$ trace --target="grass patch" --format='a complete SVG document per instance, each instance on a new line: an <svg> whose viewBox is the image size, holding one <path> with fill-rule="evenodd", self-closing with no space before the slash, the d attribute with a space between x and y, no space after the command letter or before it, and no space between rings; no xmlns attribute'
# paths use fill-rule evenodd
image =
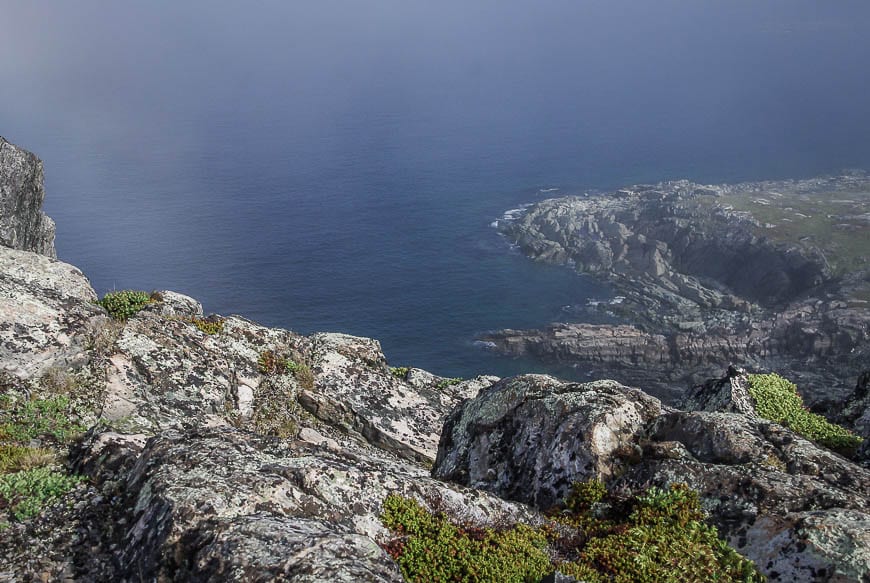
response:
<svg viewBox="0 0 870 583"><path fill-rule="evenodd" d="M417 582L478 581L484 582L535 581L556 570L588 582L703 582L710 581L755 583L765 580L751 561L744 558L719 538L716 528L706 523L697 493L682 484L666 490L651 488L641 495L626 499L611 497L600 481L574 484L566 503L567 511L554 515L551 523L538 528L520 524L506 529L484 529L453 523L442 513L429 513L413 499L392 495L385 500L382 521L396 536L383 546L397 562L407 580Z"/></svg>
<svg viewBox="0 0 870 583"><path fill-rule="evenodd" d="M57 500L86 478L71 475L46 467L40 467L0 476L0 509L6 509L17 520L25 520L38 514L43 508Z"/></svg>
<svg viewBox="0 0 870 583"><path fill-rule="evenodd" d="M794 383L774 373L749 375L750 385L749 391L756 404L756 411L761 417L783 425L808 439L828 448L847 455L851 455L864 440L841 426L829 422L825 418L806 409Z"/></svg>
<svg viewBox="0 0 870 583"><path fill-rule="evenodd" d="M125 321L136 314L146 305L152 301L152 297L149 293L139 290L121 290L108 293L96 303L105 309L114 320Z"/></svg>
<svg viewBox="0 0 870 583"><path fill-rule="evenodd" d="M410 367L403 366L401 367L390 367L390 371L392 375L396 378L400 380L405 380L409 372Z"/></svg>
<svg viewBox="0 0 870 583"><path fill-rule="evenodd" d="M541 531L521 525L506 530L476 529L454 525L442 514L430 514L413 499L392 495L384 501L383 524L399 536L386 546L386 550L398 563L406 580L421 583L430 583L454 581L474 581L513 582L536 581L553 570L547 553L548 541Z"/></svg>
<svg viewBox="0 0 870 583"><path fill-rule="evenodd" d="M13 444L0 444L0 475L26 470L32 469L52 464L56 459L55 453L50 450L43 448L35 448Z"/></svg>

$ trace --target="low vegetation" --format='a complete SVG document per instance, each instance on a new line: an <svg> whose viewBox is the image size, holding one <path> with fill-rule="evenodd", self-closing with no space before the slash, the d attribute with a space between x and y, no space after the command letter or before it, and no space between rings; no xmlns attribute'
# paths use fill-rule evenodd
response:
<svg viewBox="0 0 870 583"><path fill-rule="evenodd" d="M756 410L760 416L788 427L808 439L831 449L848 455L858 447L863 440L843 427L830 423L822 416L812 413L805 407L795 384L776 374L750 374L750 393L756 404Z"/></svg>
<svg viewBox="0 0 870 583"><path fill-rule="evenodd" d="M140 311L144 306L153 301L152 295L144 291L138 290L121 290L107 293L103 298L96 302L105 309L114 320L125 321Z"/></svg>
<svg viewBox="0 0 870 583"><path fill-rule="evenodd" d="M390 371L393 376L401 380L405 380L411 368L406 366L402 366L400 367L390 367Z"/></svg>
<svg viewBox="0 0 870 583"><path fill-rule="evenodd" d="M54 502L86 478L79 476L71 475L48 466L44 466L8 474L0 475L0 509L7 509L14 519L23 520L37 515L45 506Z"/></svg>
<svg viewBox="0 0 870 583"><path fill-rule="evenodd" d="M225 319L217 318L197 318L196 317L185 320L192 324L203 333L209 335L216 335L223 332Z"/></svg>
<svg viewBox="0 0 870 583"><path fill-rule="evenodd" d="M464 379L457 377L452 378L446 378L439 381L436 386L440 391L454 385L461 383Z"/></svg>
<svg viewBox="0 0 870 583"><path fill-rule="evenodd" d="M4 512L11 520L24 520L36 515L46 506L56 501L85 478L68 474L58 463L69 442L82 433L86 427L74 420L77 416L68 395L48 395L43 398L29 396L24 391L18 400L7 394L0 398L0 517ZM67 387L53 378L50 389Z"/></svg>
<svg viewBox="0 0 870 583"><path fill-rule="evenodd" d="M313 373L308 365L301 361L301 356L294 359L273 350L266 350L261 352L258 358L258 371L265 376L271 376L285 374L292 374L296 379L301 387L309 390L313 388L315 380Z"/></svg>
<svg viewBox="0 0 870 583"><path fill-rule="evenodd" d="M415 500L391 494L385 501L382 522L395 535L384 547L398 563L406 579L417 582L477 581L536 581L555 570L588 582L759 582L765 580L751 562L740 555L719 538L716 528L706 523L697 493L682 485L674 485L668 490L651 488L641 495L625 499L609 494L601 482L595 480L575 484L562 512L553 515L550 522L540 527L520 525L502 529L482 528L453 523L444 513L430 513Z"/></svg>

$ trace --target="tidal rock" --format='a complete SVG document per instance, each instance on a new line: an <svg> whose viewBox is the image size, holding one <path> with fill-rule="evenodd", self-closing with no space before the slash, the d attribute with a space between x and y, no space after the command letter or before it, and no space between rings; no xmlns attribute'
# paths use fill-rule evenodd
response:
<svg viewBox="0 0 870 583"><path fill-rule="evenodd" d="M0 245L20 250L30 251L54 258L56 254L54 245L55 231L54 222L41 211L45 194L44 185L43 162L33 154L14 145L0 137Z"/></svg>

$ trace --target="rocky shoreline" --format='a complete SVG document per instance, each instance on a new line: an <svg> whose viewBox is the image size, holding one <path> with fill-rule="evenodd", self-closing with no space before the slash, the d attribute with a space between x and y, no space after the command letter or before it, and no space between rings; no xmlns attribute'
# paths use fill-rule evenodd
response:
<svg viewBox="0 0 870 583"><path fill-rule="evenodd" d="M762 416L749 374L736 368L684 395L678 409L639 389L608 380L579 384L539 375L445 379L416 368L390 368L376 340L331 333L300 335L288 330L264 327L239 316L205 315L197 300L171 291L126 293L100 300L81 270L55 259L52 235L41 218L42 185L19 180L42 166L34 155L16 154L31 165L0 165L1 209L36 209L25 216L0 215L0 231L8 225L21 246L0 245L0 582L327 581L603 581L632 571L644 580L706 581L711 567L727 581L866 581L870 575L870 476L867 443L847 433L849 446L838 453ZM869 373L842 407L844 422L866 436L870 426ZM704 567L688 575L673 564ZM447 561L464 560L448 574Z"/></svg>
<svg viewBox="0 0 870 583"><path fill-rule="evenodd" d="M778 370L798 380L812 406L823 407L846 396L870 358L870 228L870 177L858 172L842 176L793 181L756 182L731 185L702 185L683 180L652 185L638 185L599 196L565 197L545 200L498 224L499 230L529 258L565 266L613 283L621 300L602 307L624 320L617 325L553 324L538 330L503 330L484 335L481 339L505 354L535 356L546 361L591 366L600 374L655 389L662 398L673 399L689 386L715 374L724 361L759 369Z"/></svg>

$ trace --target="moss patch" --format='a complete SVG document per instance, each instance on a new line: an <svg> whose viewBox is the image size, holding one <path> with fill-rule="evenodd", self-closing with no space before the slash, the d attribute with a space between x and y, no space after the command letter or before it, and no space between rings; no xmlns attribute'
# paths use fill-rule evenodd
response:
<svg viewBox="0 0 870 583"><path fill-rule="evenodd" d="M842 427L828 422L825 418L806 409L794 383L774 373L769 374L754 374L749 376L750 384L749 392L755 401L757 413L762 417L788 427L806 438L826 447L848 455L853 452L862 442L862 438Z"/></svg>

